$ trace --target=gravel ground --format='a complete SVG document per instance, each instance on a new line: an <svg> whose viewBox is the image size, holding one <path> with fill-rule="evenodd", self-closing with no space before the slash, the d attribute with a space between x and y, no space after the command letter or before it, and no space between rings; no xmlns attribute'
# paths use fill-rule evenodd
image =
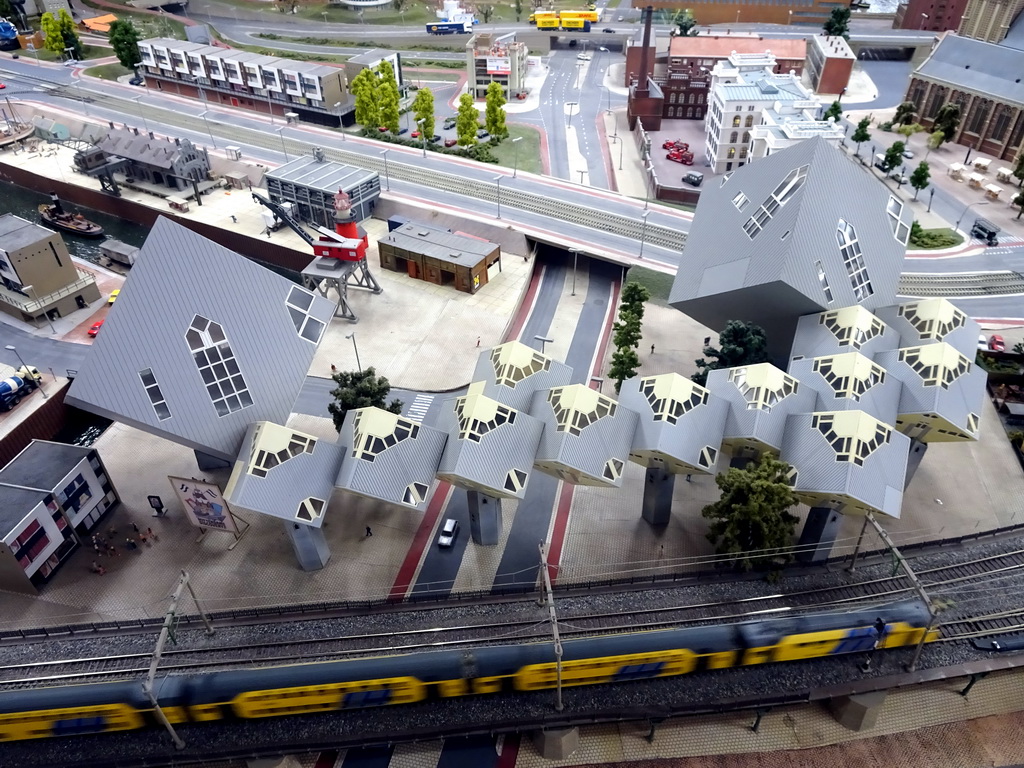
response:
<svg viewBox="0 0 1024 768"><path fill-rule="evenodd" d="M318 745L347 740L389 742L400 733L454 730L476 724L500 730L520 721L551 716L553 712L552 692L504 697L487 697L328 715L293 717L227 726L219 724L182 727L181 734L193 747L177 753L160 732L71 738L52 742L3 745L3 764L26 767L86 765L97 768L115 760L181 758L245 746L265 744ZM639 717L661 710L803 691L867 678L898 674L912 655L910 649L874 653L873 669L866 674L857 667L864 655L716 671L679 678L638 682L623 685L565 689L566 714L577 716L617 709ZM178 647L253 643L333 634L387 632L400 628L440 626L519 619L540 621L545 614L533 601L482 606L470 606L275 625L220 629L214 638L206 638L201 631L182 631ZM793 593L891 577L893 567L889 562L862 566L854 575L842 570L800 574L769 585L762 581L732 581L562 599L557 606L561 620L586 612L632 611L669 605L731 603L757 596ZM950 605L942 616L956 618L1003 610L1019 602L1017 595L1024 593L1024 574L1009 573L978 584L935 590ZM152 636L129 636L102 640L37 643L3 649L9 663L33 659L150 651ZM918 572L1023 549L1024 538L1007 538L969 548L923 554L914 558L911 566ZM924 652L920 667L947 667L992 656L963 641L931 645ZM721 607L710 606L709 615L721 612Z"/></svg>

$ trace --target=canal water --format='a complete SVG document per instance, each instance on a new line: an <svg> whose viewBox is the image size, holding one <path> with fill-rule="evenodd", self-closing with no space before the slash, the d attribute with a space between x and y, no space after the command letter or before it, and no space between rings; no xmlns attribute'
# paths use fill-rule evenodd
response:
<svg viewBox="0 0 1024 768"><path fill-rule="evenodd" d="M32 191L7 182L0 182L0 213L12 213L32 222L39 223L38 205L50 202L49 195ZM135 246L141 246L148 234L148 229L135 223L123 220L83 207L63 202L65 209L81 213L104 228L106 237L114 238ZM88 239L61 232L62 237L72 255L96 263L100 256L100 245L105 238Z"/></svg>

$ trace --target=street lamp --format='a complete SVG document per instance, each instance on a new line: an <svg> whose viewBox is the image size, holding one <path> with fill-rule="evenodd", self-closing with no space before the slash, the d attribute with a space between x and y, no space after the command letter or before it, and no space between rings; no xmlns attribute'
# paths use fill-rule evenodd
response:
<svg viewBox="0 0 1024 768"><path fill-rule="evenodd" d="M571 127L571 123L573 114L573 108L579 105L577 102L567 102L566 106L569 108L568 117L567 127Z"/></svg>
<svg viewBox="0 0 1024 768"><path fill-rule="evenodd" d="M623 170L623 161L624 141L624 137L618 137L620 147L619 170Z"/></svg>
<svg viewBox="0 0 1024 768"><path fill-rule="evenodd" d="M288 126L282 126L275 129L278 134L281 141L282 149L285 156L286 162L291 162L286 148L285 141L283 135L283 130Z"/></svg>
<svg viewBox="0 0 1024 768"><path fill-rule="evenodd" d="M206 116L209 114L209 110L205 110L207 111L202 112L200 116L203 120L209 134L213 148L217 149L217 146L208 121Z"/></svg>
<svg viewBox="0 0 1024 768"><path fill-rule="evenodd" d="M513 178L517 178L518 154L518 144L522 139L524 137L516 137L512 139L514 151L514 171Z"/></svg>
<svg viewBox="0 0 1024 768"><path fill-rule="evenodd" d="M418 126L421 134L422 146L423 157L426 158L426 136L425 127L426 118L421 118L416 120Z"/></svg>
<svg viewBox="0 0 1024 768"><path fill-rule="evenodd" d="M34 54L37 66L42 66L39 62L38 55L38 51L33 43L28 43L27 46L28 50Z"/></svg>
<svg viewBox="0 0 1024 768"><path fill-rule="evenodd" d="M926 13L921 13L921 21L919 24L919 29L923 31L924 27L925 21L931 17Z"/></svg>
<svg viewBox="0 0 1024 768"><path fill-rule="evenodd" d="M341 135L342 141L346 141L346 136L342 122L340 114L339 115L339 127L341 130ZM342 107L342 102L337 102L332 106L332 110L337 110L341 105Z"/></svg>
<svg viewBox="0 0 1024 768"><path fill-rule="evenodd" d="M927 210L927 212L930 212L933 198L935 193L935 189L933 185L929 192L929 200Z"/></svg>
<svg viewBox="0 0 1024 768"><path fill-rule="evenodd" d="M967 205L961 215L958 219L954 227L954 231L958 231L960 224L964 217L967 213L970 208L976 205L980 206L989 204L988 201L977 201Z"/></svg>
<svg viewBox="0 0 1024 768"><path fill-rule="evenodd" d="M788 20L787 25L792 25L792 21L793 11L792 9L788 11Z"/></svg>
<svg viewBox="0 0 1024 768"><path fill-rule="evenodd" d="M140 99L143 97L140 95L132 98L132 100L136 102L139 112L141 118L144 124L144 128L147 134L149 133L148 124L141 106Z"/></svg>
<svg viewBox="0 0 1024 768"><path fill-rule="evenodd" d="M498 176L494 179L497 184L497 194L496 198L497 204L497 218L500 219L501 217L501 209L500 211L501 201L500 197L501 193L501 189L500 184L502 180L503 176Z"/></svg>
<svg viewBox="0 0 1024 768"><path fill-rule="evenodd" d="M324 11L325 12L321 12L321 14L324 18L325 25L328 21L328 12Z"/></svg>
<svg viewBox="0 0 1024 768"><path fill-rule="evenodd" d="M737 10L736 17L736 23L738 24L740 20L740 18L741 10Z"/></svg>
<svg viewBox="0 0 1024 768"><path fill-rule="evenodd" d="M642 226L640 247L638 259L642 261L645 241L646 229L648 216L650 215L650 210L646 210L641 215L643 221Z"/></svg>
<svg viewBox="0 0 1024 768"><path fill-rule="evenodd" d="M390 180L389 173L387 156L390 149L383 149L381 153L384 159L384 167L386 179L386 190L390 192Z"/></svg>
<svg viewBox="0 0 1024 768"><path fill-rule="evenodd" d="M571 295L574 296L576 295L576 280L578 257L579 253L579 249L575 248L571 248L570 251L574 256L573 267L573 271L572 290Z"/></svg>
<svg viewBox="0 0 1024 768"><path fill-rule="evenodd" d="M357 367L360 372L363 370L360 361L356 339L354 330L351 334L348 334L344 337L352 340L354 350L356 359Z"/></svg>
<svg viewBox="0 0 1024 768"><path fill-rule="evenodd" d="M29 378L33 378L31 371L26 363L21 356L14 345L5 345L7 350L14 352ZM44 400L48 398L41 381L38 384L39 388L43 395Z"/></svg>
<svg viewBox="0 0 1024 768"><path fill-rule="evenodd" d="M654 169L653 162L645 166L646 179L645 180L645 190L646 194L645 199L645 210L647 210L649 206L651 183L651 173Z"/></svg>

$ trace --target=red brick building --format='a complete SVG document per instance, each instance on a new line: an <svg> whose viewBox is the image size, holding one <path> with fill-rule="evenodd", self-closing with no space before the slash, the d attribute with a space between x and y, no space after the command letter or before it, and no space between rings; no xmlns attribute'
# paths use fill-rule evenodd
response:
<svg viewBox="0 0 1024 768"><path fill-rule="evenodd" d="M909 0L898 6L893 24L894 28L940 32L958 29L966 9L968 0Z"/></svg>
<svg viewBox="0 0 1024 768"><path fill-rule="evenodd" d="M846 40L839 36L817 35L809 38L807 53L807 71L813 92L824 94L840 94L847 88L856 57Z"/></svg>

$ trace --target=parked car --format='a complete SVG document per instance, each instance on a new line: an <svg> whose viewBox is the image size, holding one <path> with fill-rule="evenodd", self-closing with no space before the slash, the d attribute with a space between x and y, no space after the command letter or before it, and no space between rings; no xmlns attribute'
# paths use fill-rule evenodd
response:
<svg viewBox="0 0 1024 768"><path fill-rule="evenodd" d="M111 292L108 300L108 304L113 304L119 296L120 289L116 289Z"/></svg>
<svg viewBox="0 0 1024 768"><path fill-rule="evenodd" d="M456 138L449 138L444 141L444 147L449 148L457 145L458 141Z"/></svg>
<svg viewBox="0 0 1024 768"><path fill-rule="evenodd" d="M622 15L618 15L616 20L617 22L621 22L623 21L623 17Z"/></svg>
<svg viewBox="0 0 1024 768"><path fill-rule="evenodd" d="M105 320L100 320L91 326L87 333L89 337L96 337L102 326Z"/></svg>
<svg viewBox="0 0 1024 768"><path fill-rule="evenodd" d="M1005 352L1005 343L1004 338L1000 335L992 335L988 341L988 348L990 351L1001 352Z"/></svg>
<svg viewBox="0 0 1024 768"><path fill-rule="evenodd" d="M909 182L909 176L905 175L899 170L894 170L888 174L890 179L896 180L899 184L904 184Z"/></svg>
<svg viewBox="0 0 1024 768"><path fill-rule="evenodd" d="M476 137L481 140L490 138L489 132L485 129L480 128L476 133Z"/></svg>
<svg viewBox="0 0 1024 768"><path fill-rule="evenodd" d="M409 132L409 128L400 128L399 132L398 133L399 135L403 135Z"/></svg>
<svg viewBox="0 0 1024 768"><path fill-rule="evenodd" d="M605 33L615 33L618 31L613 28L604 28L603 31Z"/></svg>
<svg viewBox="0 0 1024 768"><path fill-rule="evenodd" d="M443 125L443 129L448 130L455 127L457 121L455 117L450 116L444 119Z"/></svg>
<svg viewBox="0 0 1024 768"><path fill-rule="evenodd" d="M977 345L978 350L984 351L988 351L988 339L983 335L979 335Z"/></svg>
<svg viewBox="0 0 1024 768"><path fill-rule="evenodd" d="M6 88L6 84L1 82L0 83L0 89L4 89Z"/></svg>
<svg viewBox="0 0 1024 768"><path fill-rule="evenodd" d="M588 53L580 53L576 56L578 60L586 61L590 61L592 59L592 55Z"/></svg>
<svg viewBox="0 0 1024 768"><path fill-rule="evenodd" d="M450 548L453 544L458 534L460 526L458 521L452 518L446 520L438 537L438 546L442 548Z"/></svg>
<svg viewBox="0 0 1024 768"><path fill-rule="evenodd" d="M914 152L908 149L905 149L902 154L904 158L908 159L912 159L914 156Z"/></svg>
<svg viewBox="0 0 1024 768"><path fill-rule="evenodd" d="M441 141L442 137L440 135L434 134L428 141L431 143L438 143Z"/></svg>
<svg viewBox="0 0 1024 768"><path fill-rule="evenodd" d="M135 76L128 81L130 85L135 86L143 86L145 82L143 78L139 76Z"/></svg>
<svg viewBox="0 0 1024 768"><path fill-rule="evenodd" d="M419 130L415 130L411 132L410 136L415 139L420 137L421 133Z"/></svg>

